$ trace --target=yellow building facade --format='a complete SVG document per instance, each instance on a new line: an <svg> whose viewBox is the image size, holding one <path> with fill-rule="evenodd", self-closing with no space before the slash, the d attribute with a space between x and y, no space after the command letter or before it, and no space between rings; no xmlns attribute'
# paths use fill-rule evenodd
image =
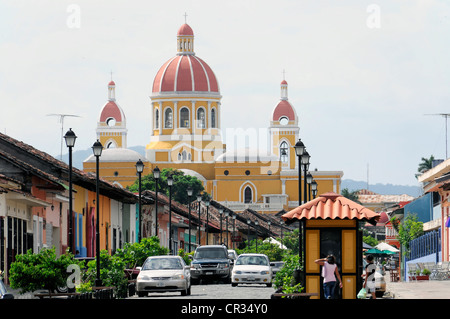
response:
<svg viewBox="0 0 450 319"><path fill-rule="evenodd" d="M147 175L154 167L178 169L201 180L206 191L217 201L237 212L250 208L260 212L275 213L283 209L288 210L298 206L298 160L293 147L299 139L299 120L295 109L288 100L288 84L284 79L280 85L280 101L272 111L268 110L269 121L268 126L269 140L266 151L246 147L228 150L221 137L224 130L221 126L222 98L217 77L207 63L197 56L194 49L194 33L189 25L183 24L178 31L176 45L176 55L165 62L155 76L150 97L152 118L149 124L152 128L149 142L146 146L146 158L126 150L126 141L119 141L121 137L126 136L126 127L121 127L125 116L120 108L108 107L108 114L103 114L106 109L106 104L99 119L97 131L98 138L106 148L104 152L108 153L112 147L116 149L114 156L101 161L101 176L124 186L130 185L136 178L135 164L138 159L144 160ZM340 193L341 171L316 171L310 172L318 185L318 194L329 192ZM93 155L84 162L84 170L95 171L95 159ZM237 129L233 132L241 138L243 134L251 134L251 128ZM111 99L111 86L109 85L109 99Z"/></svg>

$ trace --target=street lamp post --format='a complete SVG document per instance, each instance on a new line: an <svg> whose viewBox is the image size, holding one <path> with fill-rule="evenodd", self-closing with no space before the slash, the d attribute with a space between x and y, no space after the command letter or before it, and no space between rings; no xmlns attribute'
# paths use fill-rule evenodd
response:
<svg viewBox="0 0 450 319"><path fill-rule="evenodd" d="M298 158L298 186L299 206L303 205L302 204L302 196L301 187L302 189L301 182L301 176L302 158L305 152L305 146L301 140L300 138L297 143L296 143L294 147L296 154ZM301 261L301 254L302 234L302 223L299 219L299 226L298 224L299 234L299 255ZM283 239L283 236L282 227L280 224L281 232L281 239ZM305 175L305 179L306 181L306 177Z"/></svg>
<svg viewBox="0 0 450 319"><path fill-rule="evenodd" d="M304 197L303 199L305 203L307 200L307 171L309 168L309 163L310 157L309 153L305 150L305 151L301 157L301 161L303 165L304 171Z"/></svg>
<svg viewBox="0 0 450 319"><path fill-rule="evenodd" d="M305 146L301 140L300 138L294 147L295 151L295 152L298 158L298 172L299 178L298 182L299 196L299 206L303 205L302 204L301 184L301 158L305 150Z"/></svg>
<svg viewBox="0 0 450 319"><path fill-rule="evenodd" d="M70 129L66 133L64 137L65 139L66 145L69 149L69 250L72 254L73 252L73 213L72 186L73 188L72 181L72 148L74 147L75 143L77 137L70 127Z"/></svg>
<svg viewBox="0 0 450 319"><path fill-rule="evenodd" d="M209 210L210 200L208 196L206 200L205 199L205 204L207 209L206 214L206 227L205 225L206 231L206 245L208 245L209 229Z"/></svg>
<svg viewBox="0 0 450 319"><path fill-rule="evenodd" d="M156 166L153 170L153 174L155 181L155 236L159 237L158 236L158 181L160 177L160 169Z"/></svg>
<svg viewBox="0 0 450 319"><path fill-rule="evenodd" d="M92 147L94 155L96 158L96 211L97 209L96 216L97 216L96 221L96 248L97 276L95 282L96 287L102 286L102 282L100 278L100 241L99 222L100 224L99 217L99 210L100 206L99 199L99 158L102 153L103 147L99 140L97 140Z"/></svg>
<svg viewBox="0 0 450 319"><path fill-rule="evenodd" d="M200 193L197 195L198 209L199 226L198 229L198 246L200 246L201 242L201 207L202 195Z"/></svg>
<svg viewBox="0 0 450 319"><path fill-rule="evenodd" d="M258 251L258 232L257 227L259 224L258 220L257 220L253 223L255 223L255 227L256 241L256 254Z"/></svg>
<svg viewBox="0 0 450 319"><path fill-rule="evenodd" d="M301 225L303 231L301 233L302 239L301 241L302 245L299 245L299 249L300 259L302 262L303 266L303 270L301 274L302 282L306 291L305 272L305 262L303 254L305 245L306 238L305 225L305 220L301 220L303 221L299 221ZM307 195L306 184L307 180L306 175L307 175L307 171L309 168L309 163L310 157L309 153L305 150L305 152L303 153L301 161L304 166L304 199L306 202Z"/></svg>
<svg viewBox="0 0 450 319"><path fill-rule="evenodd" d="M139 209L138 228L139 226L138 232L138 236L139 242L140 242L142 238L142 234L141 217L142 213L141 196L141 191L142 183L141 179L142 173L144 169L144 165L140 158L137 163L136 161L135 167L136 165L136 170L138 174L139 190L139 197L138 195L139 201Z"/></svg>
<svg viewBox="0 0 450 319"><path fill-rule="evenodd" d="M270 237L270 231L271 221L268 221L267 223L268 225L268 229L269 235Z"/></svg>
<svg viewBox="0 0 450 319"><path fill-rule="evenodd" d="M234 250L235 248L235 241L236 237L235 232L235 226L236 214L233 214L232 218L233 220L233 229L232 244Z"/></svg>
<svg viewBox="0 0 450 319"><path fill-rule="evenodd" d="M169 254L173 255L172 246L172 226L171 215L172 209L171 205L172 199L172 193L173 179L172 175L169 175L167 179L167 181L169 188Z"/></svg>
<svg viewBox="0 0 450 319"><path fill-rule="evenodd" d="M248 228L248 232L247 236L248 240L247 246L249 249L250 245L250 226L251 222L249 218L247 221Z"/></svg>
<svg viewBox="0 0 450 319"><path fill-rule="evenodd" d="M223 208L219 208L218 210L220 218L220 244L224 243L223 242L222 233L222 220L223 212Z"/></svg>
<svg viewBox="0 0 450 319"><path fill-rule="evenodd" d="M311 184L312 192L313 199L315 199L317 194L317 183L314 179Z"/></svg>
<svg viewBox="0 0 450 319"><path fill-rule="evenodd" d="M188 199L188 206L189 216L188 214L189 220L189 226L188 224L189 230L189 245L188 250L190 254L191 250L191 198L193 194L193 190L190 185L187 189Z"/></svg>
<svg viewBox="0 0 450 319"><path fill-rule="evenodd" d="M227 211L229 210L225 211L226 228L226 246L228 247L229 242L228 237L228 221L229 211Z"/></svg>
<svg viewBox="0 0 450 319"><path fill-rule="evenodd" d="M311 173L309 172L308 171L306 178L308 186L308 201L312 200L311 199L311 184L313 180L313 177Z"/></svg>

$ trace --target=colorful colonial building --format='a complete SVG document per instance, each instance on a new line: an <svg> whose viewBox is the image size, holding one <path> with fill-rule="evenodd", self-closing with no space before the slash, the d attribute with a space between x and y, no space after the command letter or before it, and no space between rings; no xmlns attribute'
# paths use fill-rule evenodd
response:
<svg viewBox="0 0 450 319"><path fill-rule="evenodd" d="M220 87L217 77L209 65L197 55L194 49L194 33L190 25L184 24L178 29L175 55L162 64L154 78L151 96L151 135L146 146L146 158L126 148L126 126L125 113L115 101L115 83L111 81L108 86L108 101L101 110L97 128L98 138L106 148L101 159L101 176L124 187L133 183L136 179L135 163L140 159L145 163L144 175L150 173L154 167L179 169L200 179L211 198L234 211L241 212L248 208L259 212L276 213L282 210L289 210L299 205L298 176L298 160L293 147L300 138L299 119L296 110L288 99L288 84L284 79L280 86L280 102L271 110L267 110L269 138L268 152L257 149L227 149L222 139L223 128L221 125L222 107ZM343 171L323 171L315 170L310 172L318 186L318 194L329 192L339 193ZM92 156L84 162L84 170L95 172L95 158ZM245 130L238 130L238 134L245 134Z"/></svg>

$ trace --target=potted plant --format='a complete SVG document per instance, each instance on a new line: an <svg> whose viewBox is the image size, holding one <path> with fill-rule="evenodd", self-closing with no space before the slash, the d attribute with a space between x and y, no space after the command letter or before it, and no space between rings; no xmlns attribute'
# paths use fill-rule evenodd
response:
<svg viewBox="0 0 450 319"><path fill-rule="evenodd" d="M422 272L421 273L419 269L416 273L416 279L419 280L429 280L429 275L431 274L430 270L429 270L425 268L424 268Z"/></svg>

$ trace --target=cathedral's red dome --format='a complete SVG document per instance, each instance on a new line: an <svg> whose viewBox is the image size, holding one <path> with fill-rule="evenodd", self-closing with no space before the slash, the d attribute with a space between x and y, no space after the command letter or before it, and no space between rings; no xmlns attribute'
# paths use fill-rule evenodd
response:
<svg viewBox="0 0 450 319"><path fill-rule="evenodd" d="M291 104L286 100L281 100L277 105L274 110L273 113L273 121L279 121L281 117L282 118L285 117L289 120L291 121L295 120L295 113Z"/></svg>
<svg viewBox="0 0 450 319"><path fill-rule="evenodd" d="M195 55L193 48L193 42L194 36L192 28L188 24L183 24L178 31L177 35L178 41L178 54L164 63L155 76L152 89L152 93L187 92L203 92L220 93L218 82L214 73L207 63Z"/></svg>
<svg viewBox="0 0 450 319"><path fill-rule="evenodd" d="M192 28L187 24L183 24L179 29L177 35L178 36L193 36L194 34Z"/></svg>
<svg viewBox="0 0 450 319"><path fill-rule="evenodd" d="M201 59L193 55L177 55L163 64L155 77L153 84L153 93L164 92L188 91L209 92L215 92L219 93L219 86L216 78L211 68Z"/></svg>

